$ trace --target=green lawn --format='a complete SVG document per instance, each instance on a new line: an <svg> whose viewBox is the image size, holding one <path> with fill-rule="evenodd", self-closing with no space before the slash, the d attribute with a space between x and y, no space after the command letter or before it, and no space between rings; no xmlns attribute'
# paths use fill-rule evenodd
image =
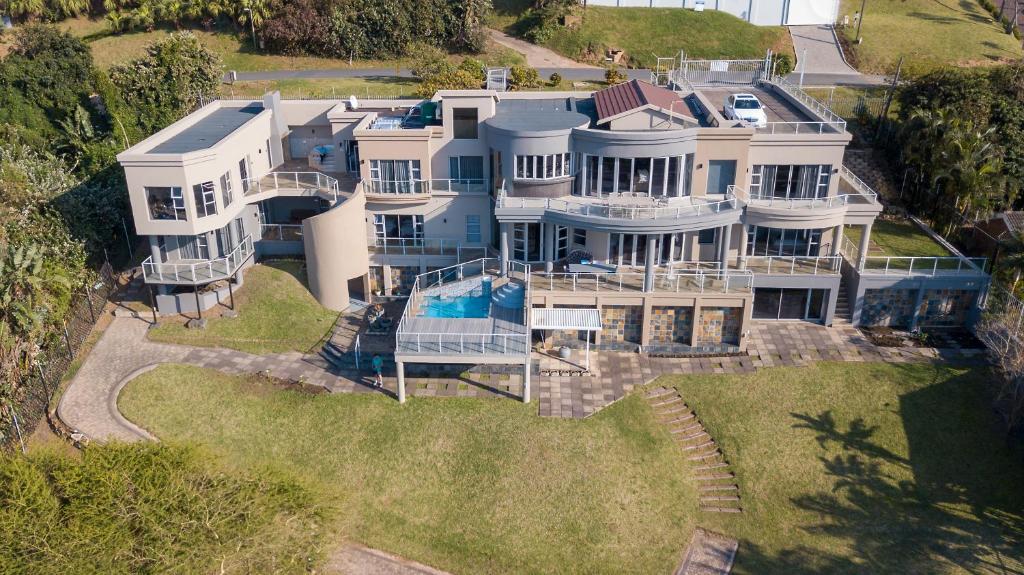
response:
<svg viewBox="0 0 1024 575"><path fill-rule="evenodd" d="M222 87L222 95L229 98L260 97L268 91L279 90L283 98L307 98L314 97L347 98L352 94L361 99L372 97L397 98L412 97L419 82L415 79L391 76L324 79L290 79L271 81L241 81Z"/></svg>
<svg viewBox="0 0 1024 575"><path fill-rule="evenodd" d="M905 57L904 72L917 74L945 65L969 66L990 64L1020 58L1022 54L1021 43L1006 33L975 0L946 1L934 0L871 0L867 5L861 32L863 43L854 47L858 69L864 73L893 74L900 56ZM852 16L860 8L861 0L843 0L841 14ZM855 26L850 26L844 32L851 41L855 39Z"/></svg>
<svg viewBox="0 0 1024 575"><path fill-rule="evenodd" d="M868 256L898 256L943 257L951 255L949 251L935 241L912 222L877 219L873 225L870 238L871 244ZM844 229L844 234L855 246L859 245L861 234L861 226L849 226Z"/></svg>
<svg viewBox="0 0 1024 575"><path fill-rule="evenodd" d="M284 56L261 53L254 50L251 37L248 33L237 33L231 29L208 31L201 28L192 29L206 47L221 56L226 70L249 71L363 68L391 68L406 67L408 62L400 60L355 60L350 67L347 59L324 58L305 56ZM91 47L96 64L103 68L141 56L147 44L173 33L173 28L163 27L150 31L138 31L116 35L112 33L104 20L81 17L60 22L59 26L84 39ZM489 42L484 53L473 56L489 64L500 65L520 63L525 59L517 52ZM453 55L453 61L460 61L465 56Z"/></svg>
<svg viewBox="0 0 1024 575"><path fill-rule="evenodd" d="M791 40L786 28L754 26L724 12L710 11L699 14L691 10L673 9L588 7L585 12L582 26L578 29L560 28L545 45L551 49L569 57L581 59L588 48L593 46L601 59L606 48L622 49L643 67L654 67L656 57L678 57L680 50L684 50L689 58L755 59L764 57L767 49L781 50L792 54Z"/></svg>
<svg viewBox="0 0 1024 575"><path fill-rule="evenodd" d="M734 574L891 573L1018 573L1024 568L1024 479L1020 451L1010 451L991 409L987 371L938 365L819 363L806 368L775 368L750 376L687 376L660 380L677 386L686 401L695 408L734 465L744 501L745 516L738 520L701 516L700 524L729 533L741 540Z"/></svg>
<svg viewBox="0 0 1024 575"><path fill-rule="evenodd" d="M670 573L694 528L697 500L680 451L652 418L646 402L634 395L583 421L536 417L536 406L505 399L411 399L404 406L379 394L317 395L274 389L268 383L180 366L163 366L129 383L118 403L123 413L161 438L199 442L215 450L227 464L254 469L269 463L281 466L317 486L327 503L338 509L345 537L455 573Z"/></svg>
<svg viewBox="0 0 1024 575"><path fill-rule="evenodd" d="M300 262L283 261L251 267L244 275L245 284L234 294L239 315L235 318L210 318L206 329L189 329L184 326L185 318L162 318L159 326L149 331L149 338L156 341L208 347L225 347L251 353L267 353L291 351L306 351L320 340L331 329L338 314L320 306L305 286L305 275Z"/></svg>

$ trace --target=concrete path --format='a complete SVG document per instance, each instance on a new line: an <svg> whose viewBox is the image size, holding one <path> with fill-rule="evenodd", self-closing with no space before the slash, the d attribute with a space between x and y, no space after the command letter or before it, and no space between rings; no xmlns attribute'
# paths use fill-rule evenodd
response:
<svg viewBox="0 0 1024 575"><path fill-rule="evenodd" d="M841 49L836 39L832 27L824 25L814 26L789 26L798 62L795 71L802 71L806 74L854 75L861 75L858 71L849 66L844 60Z"/></svg>
<svg viewBox="0 0 1024 575"><path fill-rule="evenodd" d="M447 573L416 562L405 559L377 550L354 544L347 543L331 554L326 565L323 566L323 572L328 574L347 575L451 575Z"/></svg>
<svg viewBox="0 0 1024 575"><path fill-rule="evenodd" d="M727 575L731 570L738 548L738 541L727 536L696 527L682 564L674 575Z"/></svg>
<svg viewBox="0 0 1024 575"><path fill-rule="evenodd" d="M536 68L573 68L601 70L602 76L604 69L572 60L544 47L510 36L498 30L488 28L488 33L492 41L496 43L516 51L525 56L527 65Z"/></svg>

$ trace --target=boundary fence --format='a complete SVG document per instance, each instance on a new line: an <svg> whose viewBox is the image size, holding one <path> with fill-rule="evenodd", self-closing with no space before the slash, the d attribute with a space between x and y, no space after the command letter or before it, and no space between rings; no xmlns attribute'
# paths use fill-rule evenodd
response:
<svg viewBox="0 0 1024 575"><path fill-rule="evenodd" d="M117 288L116 277L109 262L105 262L99 270L97 279L92 283L81 286L76 290L67 314L57 332L37 355L29 372L19 383L12 402L0 411L0 448L26 450L26 442L37 426L48 414L50 401L102 314L106 303Z"/></svg>

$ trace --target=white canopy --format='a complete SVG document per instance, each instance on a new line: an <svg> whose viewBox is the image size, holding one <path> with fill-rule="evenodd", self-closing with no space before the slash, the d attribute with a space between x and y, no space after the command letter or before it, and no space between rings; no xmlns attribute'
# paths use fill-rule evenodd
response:
<svg viewBox="0 0 1024 575"><path fill-rule="evenodd" d="M553 330L601 331L601 320L600 313L597 309L589 308L533 308L531 312L531 329Z"/></svg>

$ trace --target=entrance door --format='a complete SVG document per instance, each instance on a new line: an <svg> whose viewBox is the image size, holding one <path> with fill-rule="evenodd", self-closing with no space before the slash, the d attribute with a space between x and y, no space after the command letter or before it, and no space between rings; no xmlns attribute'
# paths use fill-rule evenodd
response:
<svg viewBox="0 0 1024 575"><path fill-rule="evenodd" d="M730 185L734 185L737 161L733 160L710 160L706 193L722 195L726 194Z"/></svg>
<svg viewBox="0 0 1024 575"><path fill-rule="evenodd" d="M754 294L753 319L784 320L798 320L821 321L824 316L827 290L821 289L781 288L756 288Z"/></svg>

